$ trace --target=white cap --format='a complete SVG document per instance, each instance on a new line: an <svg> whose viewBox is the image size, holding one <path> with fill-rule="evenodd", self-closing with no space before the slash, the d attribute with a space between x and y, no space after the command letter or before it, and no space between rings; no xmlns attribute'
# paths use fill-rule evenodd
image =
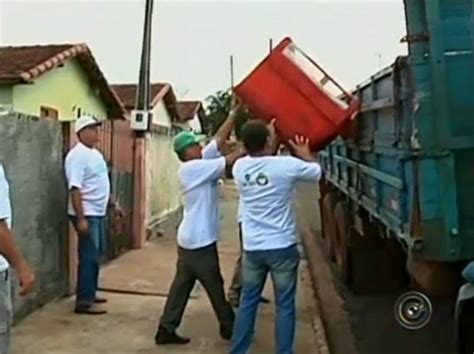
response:
<svg viewBox="0 0 474 354"><path fill-rule="evenodd" d="M100 121L95 118L91 116L90 116L85 115L80 117L75 121L74 128L76 134L78 133L85 128L92 126L100 125L101 123Z"/></svg>

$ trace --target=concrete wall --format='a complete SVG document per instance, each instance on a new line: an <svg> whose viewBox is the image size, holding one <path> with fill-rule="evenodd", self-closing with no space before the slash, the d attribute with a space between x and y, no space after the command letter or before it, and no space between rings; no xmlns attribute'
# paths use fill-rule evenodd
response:
<svg viewBox="0 0 474 354"><path fill-rule="evenodd" d="M147 140L147 168L148 172L147 181L147 196L148 204L146 221L147 219L147 225L154 223L158 220L163 218L170 213L178 209L181 203L180 189L177 176L177 172L179 165L179 161L173 151L172 144L172 136L155 132L151 132L148 136Z"/></svg>
<svg viewBox="0 0 474 354"><path fill-rule="evenodd" d="M14 86L13 91L13 103L15 111L35 116L40 115L40 106L48 106L58 111L60 120L74 120L78 115L79 107L83 115L85 113L95 116L100 119L104 119L107 117L106 108L95 89L90 84L81 66L74 59L66 62L63 67L56 68L39 77L31 84L23 84Z"/></svg>
<svg viewBox="0 0 474 354"><path fill-rule="evenodd" d="M11 105L13 100L12 91L12 90L11 86L5 85L0 85L0 105Z"/></svg>
<svg viewBox="0 0 474 354"><path fill-rule="evenodd" d="M25 299L15 298L15 304L16 315L21 317L35 308L46 303L55 297L64 293L67 285L67 262L66 205L66 191L62 165L62 139L60 122L23 116L15 114L6 116L0 119L0 160L3 164L8 178L10 182L13 211L13 230L17 241L22 251L35 270L38 282L34 293Z"/></svg>

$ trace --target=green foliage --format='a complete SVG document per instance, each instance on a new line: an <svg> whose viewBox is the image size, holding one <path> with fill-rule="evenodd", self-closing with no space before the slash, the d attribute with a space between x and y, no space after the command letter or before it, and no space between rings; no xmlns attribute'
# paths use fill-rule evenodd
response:
<svg viewBox="0 0 474 354"><path fill-rule="evenodd" d="M232 94L228 91L219 91L213 95L210 95L206 100L207 104L206 125L208 130L212 135L216 133L227 117L230 111L232 102ZM238 115L237 113L234 131L238 140L240 137L240 132L243 125L249 120L250 116L248 109L242 108Z"/></svg>

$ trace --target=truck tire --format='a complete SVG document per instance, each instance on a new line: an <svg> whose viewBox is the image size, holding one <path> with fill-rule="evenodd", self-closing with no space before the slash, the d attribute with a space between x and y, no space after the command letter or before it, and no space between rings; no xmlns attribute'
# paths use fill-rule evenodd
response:
<svg viewBox="0 0 474 354"><path fill-rule="evenodd" d="M323 199L323 206L322 211L324 230L323 228L324 239L326 247L326 252L330 260L334 262L335 256L335 250L334 246L335 244L335 240L336 226L334 216L334 210L337 200L337 194L333 192L328 192L330 193L326 193Z"/></svg>
<svg viewBox="0 0 474 354"><path fill-rule="evenodd" d="M351 233L350 217L349 214L347 202L338 202L334 210L334 214L336 227L335 240L335 258L338 274L341 280L344 284L349 285L350 281L349 248Z"/></svg>
<svg viewBox="0 0 474 354"><path fill-rule="evenodd" d="M474 351L474 337L472 334L474 330L474 284L464 284L459 291L456 303L455 316L455 336L457 351L458 354L472 354Z"/></svg>

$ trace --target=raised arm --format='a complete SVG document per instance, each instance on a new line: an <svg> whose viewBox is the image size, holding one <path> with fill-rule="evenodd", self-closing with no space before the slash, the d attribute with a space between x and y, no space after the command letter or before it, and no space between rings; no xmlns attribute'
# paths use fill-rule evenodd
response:
<svg viewBox="0 0 474 354"><path fill-rule="evenodd" d="M227 141L228 140L233 129L235 125L235 120L238 113L242 106L240 99L234 94L232 97L232 102L231 109L228 116L224 122L220 127L216 133L214 138L215 138L217 144L220 151L223 152Z"/></svg>
<svg viewBox="0 0 474 354"><path fill-rule="evenodd" d="M295 139L289 141L290 144L293 149L296 156L301 159L308 162L317 162L317 161L316 157L312 155L309 146L309 139L306 138L302 136L301 136L296 135Z"/></svg>
<svg viewBox="0 0 474 354"><path fill-rule="evenodd" d="M295 154L299 159L291 158L293 159L291 171L290 175L296 180L318 181L321 177L322 173L321 167L317 161L316 157L312 155L309 146L309 140L306 138L300 136L296 136L295 139L290 141L290 144L294 150Z"/></svg>
<svg viewBox="0 0 474 354"><path fill-rule="evenodd" d="M275 125L277 119L273 118L269 124L267 126L270 133L268 148L268 153L271 155L276 155L278 151L279 143Z"/></svg>
<svg viewBox="0 0 474 354"><path fill-rule="evenodd" d="M181 167L178 174L179 174L180 181L185 190L189 190L197 187L205 183L219 179L225 171L226 166L232 165L238 158L242 156L243 151L239 149L225 156L212 159L197 159L188 162Z"/></svg>

